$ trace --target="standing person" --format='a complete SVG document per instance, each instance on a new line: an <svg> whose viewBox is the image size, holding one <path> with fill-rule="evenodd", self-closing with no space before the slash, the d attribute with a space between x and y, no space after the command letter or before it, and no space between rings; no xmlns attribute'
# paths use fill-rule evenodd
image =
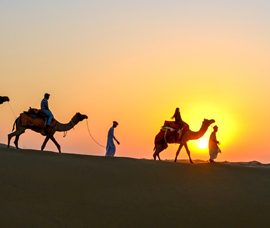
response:
<svg viewBox="0 0 270 228"><path fill-rule="evenodd" d="M120 144L118 140L114 137L114 128L116 128L118 124L116 121L113 121L113 126L109 129L107 143L106 149L106 153L105 156L109 156L113 157L115 154L116 148L114 144L113 139L119 144Z"/></svg>
<svg viewBox="0 0 270 228"><path fill-rule="evenodd" d="M180 125L180 130L183 126L183 122L181 117L179 108L176 108L175 112L173 116L172 118L171 116L171 119L175 119L175 123Z"/></svg>
<svg viewBox="0 0 270 228"><path fill-rule="evenodd" d="M218 141L217 142L216 135L217 130L218 132L218 127L216 126L213 127L214 131L211 134L209 140L209 153L210 157L209 161L213 163L215 158L216 160L218 153L221 153L221 151L219 147L217 146L221 143Z"/></svg>
<svg viewBox="0 0 270 228"><path fill-rule="evenodd" d="M48 100L50 96L50 94L46 93L45 92L43 100L41 102L41 109L49 116L48 120L46 124L48 126L50 126L51 121L53 117L53 115L49 109L48 104Z"/></svg>

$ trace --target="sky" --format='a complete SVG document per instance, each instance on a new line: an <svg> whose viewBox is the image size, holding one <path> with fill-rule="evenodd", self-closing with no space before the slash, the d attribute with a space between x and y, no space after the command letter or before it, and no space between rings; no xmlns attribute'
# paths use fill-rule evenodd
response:
<svg viewBox="0 0 270 228"><path fill-rule="evenodd" d="M30 107L38 109L45 93L50 93L49 106L57 120L62 123L67 123L78 112L88 115L88 125L91 134L99 144L106 147L107 133L115 119L120 124L115 130L115 136L120 143L116 150L116 156L152 159L155 137L165 120L169 120L174 113L175 108L179 107L183 120L189 124L191 130L196 131L200 129L203 119L214 119L219 128L217 135L222 153L218 155L217 161L251 161L255 160L265 163L270 163L270 145L268 133L270 125L270 87L269 83L270 67L270 2L265 0L192 1L150 0L102 0L98 1L84 0L48 0L32 1L0 0L1 5L0 10L0 96L9 96L11 102L0 105L0 143L7 143L7 136L11 131L15 118ZM104 156L106 150L94 142L90 136L87 127L87 121L82 121L63 138L63 133L56 133L55 137L64 153L71 153ZM28 129L20 138L19 147L27 149L40 149L44 137ZM198 147L198 140L188 142L192 159L209 159L208 148L202 149ZM174 159L178 145L172 144L160 154L161 159ZM58 152L55 146L50 140L45 149ZM182 149L178 159L188 159L185 149ZM207 142L212 130L210 126L203 137Z"/></svg>

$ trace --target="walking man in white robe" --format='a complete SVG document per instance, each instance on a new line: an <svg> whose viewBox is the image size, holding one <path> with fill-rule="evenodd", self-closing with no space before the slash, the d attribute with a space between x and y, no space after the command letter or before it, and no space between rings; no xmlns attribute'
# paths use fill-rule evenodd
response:
<svg viewBox="0 0 270 228"><path fill-rule="evenodd" d="M118 140L114 137L114 128L116 128L118 124L116 121L113 121L113 126L109 129L107 143L106 149L106 153L105 156L109 156L113 157L115 154L116 148L114 144L113 139L119 144L120 144Z"/></svg>
<svg viewBox="0 0 270 228"><path fill-rule="evenodd" d="M218 127L216 126L213 127L214 131L211 134L209 140L209 153L210 157L209 161L213 163L215 158L216 160L218 153L221 153L221 151L219 147L217 146L221 143L218 141L217 142L216 135L217 130L218 132Z"/></svg>

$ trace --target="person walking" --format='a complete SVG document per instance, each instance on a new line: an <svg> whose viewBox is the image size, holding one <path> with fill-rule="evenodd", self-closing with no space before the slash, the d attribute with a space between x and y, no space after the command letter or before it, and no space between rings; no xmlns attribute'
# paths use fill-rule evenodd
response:
<svg viewBox="0 0 270 228"><path fill-rule="evenodd" d="M115 138L114 133L114 127L115 129L118 125L118 122L114 121L113 122L113 126L109 129L107 141L106 152L105 156L109 156L113 157L115 154L116 148L114 144L113 139L118 143L116 144L120 144L118 140Z"/></svg>
<svg viewBox="0 0 270 228"><path fill-rule="evenodd" d="M213 163L215 158L216 160L218 153L221 153L221 151L219 147L217 146L221 143L218 141L217 141L216 137L216 133L218 130L218 126L214 126L213 129L214 130L211 134L209 140L209 145L208 143L209 149L209 153L210 157L209 161Z"/></svg>
<svg viewBox="0 0 270 228"><path fill-rule="evenodd" d="M48 116L48 120L46 124L48 126L50 126L51 121L53 117L53 115L52 113L49 109L48 102L49 96L50 98L50 94L46 93L45 92L43 100L41 102L41 110L43 110Z"/></svg>

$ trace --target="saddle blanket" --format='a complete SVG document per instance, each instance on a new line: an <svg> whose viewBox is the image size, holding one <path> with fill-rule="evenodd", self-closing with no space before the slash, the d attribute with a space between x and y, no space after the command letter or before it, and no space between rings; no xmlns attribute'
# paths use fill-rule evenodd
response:
<svg viewBox="0 0 270 228"><path fill-rule="evenodd" d="M34 118L25 113L21 113L20 116L20 118L22 126L27 127L33 127L44 128L45 126L45 120L43 118L39 117ZM46 130L53 127L54 126L55 126L57 121L53 118L52 120L49 128L46 127Z"/></svg>
<svg viewBox="0 0 270 228"><path fill-rule="evenodd" d="M189 131L189 125L184 122L184 128L183 128L181 133L179 135L180 125L176 123L173 121L166 121L165 120L164 125L160 131L156 136L155 139L155 143L157 143L164 139L165 136L166 138L174 135L177 137L175 138L180 138L188 129ZM170 127L169 128L169 129L166 129L166 126ZM172 127L173 130L171 130ZM166 137L165 135L166 132Z"/></svg>

